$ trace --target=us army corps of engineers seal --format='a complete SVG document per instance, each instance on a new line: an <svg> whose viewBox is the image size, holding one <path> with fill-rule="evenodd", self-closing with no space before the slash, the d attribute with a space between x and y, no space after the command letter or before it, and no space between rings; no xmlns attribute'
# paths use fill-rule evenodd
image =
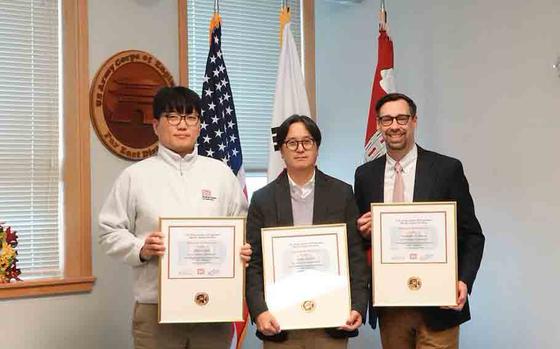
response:
<svg viewBox="0 0 560 349"><path fill-rule="evenodd" d="M120 157L130 160L141 160L154 154L157 150L157 139L152 126L153 116L152 105L154 96L161 87L174 85L173 77L165 66L154 56L146 52L134 50L126 50L118 53L109 58L99 69L92 83L90 90L90 114L94 128L100 140L108 150Z"/></svg>

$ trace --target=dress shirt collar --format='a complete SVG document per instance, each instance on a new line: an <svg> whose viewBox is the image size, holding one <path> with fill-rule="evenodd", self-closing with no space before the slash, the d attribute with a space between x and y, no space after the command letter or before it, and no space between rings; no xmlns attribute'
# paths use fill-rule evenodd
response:
<svg viewBox="0 0 560 349"><path fill-rule="evenodd" d="M415 164L416 160L418 156L418 149L415 143L413 147L400 161L400 164L405 174L410 170L411 166L411 165ZM396 160L392 158L388 153L387 156L386 166L394 171L395 163L396 165Z"/></svg>
<svg viewBox="0 0 560 349"><path fill-rule="evenodd" d="M312 176L306 183L301 186L296 183L292 179L288 174L289 183L290 189L291 198L296 199L303 200L313 192L315 183L315 169Z"/></svg>

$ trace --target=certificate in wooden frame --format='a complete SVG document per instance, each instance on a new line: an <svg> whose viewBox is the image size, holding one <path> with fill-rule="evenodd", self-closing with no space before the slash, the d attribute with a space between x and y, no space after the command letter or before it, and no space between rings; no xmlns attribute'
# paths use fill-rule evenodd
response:
<svg viewBox="0 0 560 349"><path fill-rule="evenodd" d="M278 322L282 330L336 327L344 325L350 313L351 301L346 224L335 224L266 228L261 229L264 278L265 299L269 310Z"/></svg>
<svg viewBox="0 0 560 349"><path fill-rule="evenodd" d="M245 218L240 217L171 218L163 217L160 220L160 230L164 234L165 254L160 258L159 269L159 298L158 319L160 323L234 322L243 320L243 303L245 279L244 267L239 254L245 238Z"/></svg>
<svg viewBox="0 0 560 349"><path fill-rule="evenodd" d="M456 202L419 202L417 203L371 203L372 221L372 297L374 306L456 306L457 294L457 245Z"/></svg>

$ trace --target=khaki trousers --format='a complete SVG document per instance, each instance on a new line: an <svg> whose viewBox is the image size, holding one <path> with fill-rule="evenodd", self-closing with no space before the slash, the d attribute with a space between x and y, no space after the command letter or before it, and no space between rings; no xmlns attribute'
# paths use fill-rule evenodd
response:
<svg viewBox="0 0 560 349"><path fill-rule="evenodd" d="M133 334L135 349L229 349L230 347L232 332L232 323L169 324L158 324L158 308L157 304L146 304L136 303L134 308L133 323Z"/></svg>
<svg viewBox="0 0 560 349"><path fill-rule="evenodd" d="M313 329L309 330L292 330L288 331L288 340L281 342L264 341L263 348L266 349L346 349L348 340L347 338L337 339L331 337L322 329Z"/></svg>
<svg viewBox="0 0 560 349"><path fill-rule="evenodd" d="M379 316L380 332L383 349L457 349L459 340L459 325L443 331L435 331L428 328L425 322L422 314L418 309L402 307L403 308L378 308L376 309Z"/></svg>

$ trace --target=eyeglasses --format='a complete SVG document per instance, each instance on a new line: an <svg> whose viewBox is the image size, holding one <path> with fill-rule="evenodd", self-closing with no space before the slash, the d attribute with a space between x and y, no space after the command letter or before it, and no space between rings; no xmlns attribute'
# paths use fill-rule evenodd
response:
<svg viewBox="0 0 560 349"><path fill-rule="evenodd" d="M198 124L199 120L198 116L195 115L197 114L187 114L189 115L174 113L169 113L164 115L167 119L168 123L173 126L178 126L183 119L184 119L187 126L195 126Z"/></svg>
<svg viewBox="0 0 560 349"><path fill-rule="evenodd" d="M298 148L300 143L304 150L308 150L312 149L312 148L315 143L314 139L310 138L307 138L300 141L293 139L291 139L285 142L284 143L289 150L293 151L297 151Z"/></svg>
<svg viewBox="0 0 560 349"><path fill-rule="evenodd" d="M411 115L404 114L400 114L396 116L384 116L378 117L378 121L380 122L382 126L388 126L392 125L394 120L396 120L397 124L400 125L406 125L410 119Z"/></svg>

